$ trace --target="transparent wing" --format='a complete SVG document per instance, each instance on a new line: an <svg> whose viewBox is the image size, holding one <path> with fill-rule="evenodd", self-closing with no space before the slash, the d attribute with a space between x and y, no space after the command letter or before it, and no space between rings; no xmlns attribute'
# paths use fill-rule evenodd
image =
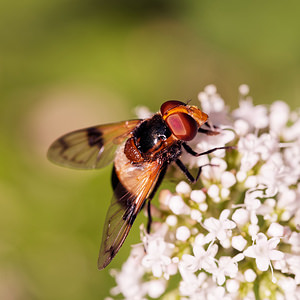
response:
<svg viewBox="0 0 300 300"><path fill-rule="evenodd" d="M131 169L122 168L120 172L116 171L116 167L114 167L112 178L114 191L114 195L106 216L98 262L98 268L103 269L108 265L119 250L126 238L137 215L155 187L162 169L162 166L156 162L150 162L137 166L131 166Z"/></svg>
<svg viewBox="0 0 300 300"><path fill-rule="evenodd" d="M114 157L116 149L130 134L135 127L142 121L140 120L131 120L117 123L101 125L78 130L64 135L55 141L50 147L48 151L48 156L49 160L57 164L68 167L80 169L91 169L103 167L111 162Z"/></svg>

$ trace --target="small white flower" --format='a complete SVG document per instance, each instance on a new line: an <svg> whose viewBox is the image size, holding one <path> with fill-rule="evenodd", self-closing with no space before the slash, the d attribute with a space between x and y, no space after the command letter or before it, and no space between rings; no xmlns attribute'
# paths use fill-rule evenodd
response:
<svg viewBox="0 0 300 300"><path fill-rule="evenodd" d="M187 196L191 193L191 189L190 185L185 182L186 181L182 181L178 184L177 184L176 188L176 192L179 194L181 194Z"/></svg>
<svg viewBox="0 0 300 300"><path fill-rule="evenodd" d="M236 175L237 181L239 182L243 182L247 177L247 173L245 171L239 170Z"/></svg>
<svg viewBox="0 0 300 300"><path fill-rule="evenodd" d="M173 195L172 194L169 190L165 189L163 189L159 194L158 198L160 207L163 210L168 210L169 208L169 204L170 200Z"/></svg>
<svg viewBox="0 0 300 300"><path fill-rule="evenodd" d="M256 187L257 185L257 176L253 175L252 176L248 176L244 184L245 188L252 189Z"/></svg>
<svg viewBox="0 0 300 300"><path fill-rule="evenodd" d="M259 143L256 150L260 155L261 159L265 161L269 159L270 158L272 154L276 153L278 151L279 145L277 137L274 136L268 133L264 133L258 138Z"/></svg>
<svg viewBox="0 0 300 300"><path fill-rule="evenodd" d="M239 289L240 285L239 281L234 279L230 279L226 280L226 288L227 290L230 294L237 293Z"/></svg>
<svg viewBox="0 0 300 300"><path fill-rule="evenodd" d="M152 298L156 299L160 297L165 291L166 287L166 281L162 279L158 280L152 280L148 282L145 283L147 290L147 294Z"/></svg>
<svg viewBox="0 0 300 300"><path fill-rule="evenodd" d="M226 188L222 188L221 191L221 198L223 199L227 199L230 195L230 189Z"/></svg>
<svg viewBox="0 0 300 300"><path fill-rule="evenodd" d="M191 200L195 201L197 203L201 203L205 201L206 197L205 193L201 190L193 190L190 195Z"/></svg>
<svg viewBox="0 0 300 300"><path fill-rule="evenodd" d="M260 168L258 177L259 179L259 183L263 184L275 190L279 190L283 188L297 183L299 176L295 173L291 167L286 166L280 153L274 153L270 158L264 165Z"/></svg>
<svg viewBox="0 0 300 300"><path fill-rule="evenodd" d="M218 250L218 246L214 244L215 245L211 245L206 251L201 245L194 245L193 250L194 255L184 254L181 261L181 266L192 272L203 269L208 272L210 272L214 269L216 268L216 263L214 257L216 254Z"/></svg>
<svg viewBox="0 0 300 300"><path fill-rule="evenodd" d="M201 222L202 218L202 214L199 210L193 209L191 211L191 218L196 221L199 222Z"/></svg>
<svg viewBox="0 0 300 300"><path fill-rule="evenodd" d="M244 137L240 138L238 145L239 152L243 154L241 161L241 170L246 172L247 171L248 171L256 165L259 160L259 155L256 150L258 142L257 137L253 134L250 133Z"/></svg>
<svg viewBox="0 0 300 300"><path fill-rule="evenodd" d="M150 118L153 114L149 109L148 107L144 106L138 106L137 108L136 106L135 113L138 117L139 118L141 119Z"/></svg>
<svg viewBox="0 0 300 300"><path fill-rule="evenodd" d="M193 300L202 299L206 299L210 300L219 299L229 300L231 298L226 298L225 290L224 287L218 286L204 273L200 272L198 276L191 273L187 276L186 271L180 271L182 276L184 280L180 282L179 290L181 296L188 296L188 298L179 298L182 299L188 299Z"/></svg>
<svg viewBox="0 0 300 300"><path fill-rule="evenodd" d="M166 223L170 226L174 226L176 225L178 221L176 216L174 215L169 215L166 219Z"/></svg>
<svg viewBox="0 0 300 300"><path fill-rule="evenodd" d="M199 205L199 209L202 213L203 212L207 211L208 207L208 204L206 203L200 203Z"/></svg>
<svg viewBox="0 0 300 300"><path fill-rule="evenodd" d="M176 195L172 196L171 196L169 200L169 207L171 210L175 215L188 214L190 213L190 209L185 203L181 197L182 196Z"/></svg>
<svg viewBox="0 0 300 300"><path fill-rule="evenodd" d="M258 233L256 240L255 239L256 244L247 248L244 252L243 252L245 256L255 258L256 260L256 264L259 270L264 271L266 271L271 265L271 260L279 260L283 259L284 255L283 252L276 250L275 249L280 240L279 238L272 238L268 241L267 238L263 233Z"/></svg>
<svg viewBox="0 0 300 300"><path fill-rule="evenodd" d="M221 183L224 188L229 188L233 186L236 182L236 179L234 175L230 172L227 171L225 172L221 175Z"/></svg>
<svg viewBox="0 0 300 300"><path fill-rule="evenodd" d="M246 224L249 220L250 215L249 211L243 208L236 209L232 216L232 219L237 225L242 226Z"/></svg>
<svg viewBox="0 0 300 300"><path fill-rule="evenodd" d="M222 129L218 135L208 136L210 135L198 135L195 139L195 143L197 143L195 147L198 153L199 152L203 152L211 149L217 147L221 147L234 140L235 136L235 134L233 130L222 128ZM225 156L226 152L225 150L218 150L213 153L214 156L220 158ZM201 157L196 158L197 164L199 166L206 164L205 158L200 156ZM207 167L208 168L203 168L203 171L209 168ZM213 167L216 168L218 167Z"/></svg>
<svg viewBox="0 0 300 300"><path fill-rule="evenodd" d="M141 245L132 249L131 254L127 261L123 265L121 271L118 272L112 269L112 274L115 278L117 285L118 286L111 289L111 294L114 295L121 293L124 295L125 299L142 299L147 294L147 290L142 280L142 276L144 275L145 271L141 264L139 259L136 259L143 255L143 248Z"/></svg>
<svg viewBox="0 0 300 300"><path fill-rule="evenodd" d="M295 275L295 280L298 285L300 284L300 255L297 255L290 254L286 255L285 261L287 265L287 269L286 271Z"/></svg>
<svg viewBox="0 0 300 300"><path fill-rule="evenodd" d="M297 285L294 279L289 277L281 277L278 281L278 287L279 285L282 291L283 291L283 295L280 295L282 300L283 299L298 300L300 299L299 293L300 291L298 286L297 288ZM276 298L280 299L279 297ZM284 294L284 298L283 296Z"/></svg>
<svg viewBox="0 0 300 300"><path fill-rule="evenodd" d="M143 243L134 247L127 261L120 272L111 271L119 286L112 289L111 294L116 295L120 293L125 300L145 300L149 298L179 298L184 300L215 299L229 300L238 299L253 300L257 298L266 299L280 299L300 300L300 122L300 110L290 111L288 105L279 100L270 105L253 105L252 99L248 96L249 87L243 84L239 87L240 107L231 113L215 87L210 84L199 94L202 110L209 115L209 121L201 128L215 130L220 133L212 136L200 133L189 144L196 152L200 153L213 148L225 146L229 142L237 148L233 150L219 150L211 154L195 157L183 150L181 159L194 175L198 166L204 166L198 183L191 185L186 181L177 182L176 191L162 190L159 196L159 206L153 210L154 221L151 227L151 234L146 234L143 226L141 230ZM179 287L170 287L168 279L175 275L179 280ZM138 109L141 117L153 115L145 109ZM272 275L272 284L267 273L270 268ZM254 292L253 286L258 283L258 289ZM248 244L252 238L252 245Z"/></svg>
<svg viewBox="0 0 300 300"><path fill-rule="evenodd" d="M266 160L270 158L272 154L278 150L278 143L277 139L273 137L269 134L263 134L258 137L252 133L248 133L245 137L241 137L238 144L238 148L241 154L242 152L241 167L241 171L248 171L255 166L260 159Z"/></svg>
<svg viewBox="0 0 300 300"><path fill-rule="evenodd" d="M238 266L236 261L232 258L228 256L223 256L219 258L218 263L218 267L214 270L213 271L213 278L217 283L219 285L223 285L225 281L225 276L229 276L231 278L237 277L236 276L238 272Z"/></svg>
<svg viewBox="0 0 300 300"><path fill-rule="evenodd" d="M142 260L142 265L146 268L151 268L152 272L155 277L161 277L166 270L168 265L172 263L170 256L174 247L175 247L173 244L165 242L162 237L158 236L153 236L148 238L145 244L146 254Z"/></svg>
<svg viewBox="0 0 300 300"><path fill-rule="evenodd" d="M194 246L195 245L197 245L202 246L208 243L208 241L206 241L206 237L203 233L199 233L195 238Z"/></svg>
<svg viewBox="0 0 300 300"><path fill-rule="evenodd" d="M289 115L290 111L288 106L285 102L281 101L276 101L271 105L270 110L270 114L269 118L270 124L270 130L275 133L277 134L281 133L289 118Z"/></svg>
<svg viewBox="0 0 300 300"><path fill-rule="evenodd" d="M233 116L237 119L242 119L244 120L254 128L258 128L259 129L267 127L269 121L268 118L267 114L267 110L265 106L259 105L254 106L251 99L248 98L247 100L241 100L239 104L239 108L233 111Z"/></svg>
<svg viewBox="0 0 300 300"><path fill-rule="evenodd" d="M291 244L292 250L295 253L300 253L300 233L298 232L292 232L289 239L288 238L288 243Z"/></svg>
<svg viewBox="0 0 300 300"><path fill-rule="evenodd" d="M222 242L228 238L230 234L229 231L237 226L236 225L233 221L232 221L228 219L230 212L227 208L225 211L224 209L220 215L219 219L214 219L216 218L211 217L205 220L203 224L204 228L209 231L208 237L209 235L210 239L210 240L214 240L216 238Z"/></svg>
<svg viewBox="0 0 300 300"><path fill-rule="evenodd" d="M244 300L256 300L256 298L255 294L253 290L249 290L247 294L243 299Z"/></svg>
<svg viewBox="0 0 300 300"><path fill-rule="evenodd" d="M215 86L213 85L207 85L209 86L205 87L204 92L200 92L198 95L203 111L209 115L212 123L217 125L222 124L227 124L228 122L228 107L225 106L225 102L224 101L218 93L217 95L217 90Z"/></svg>
<svg viewBox="0 0 300 300"><path fill-rule="evenodd" d="M238 236L233 236L232 239L232 247L240 251L241 251L245 248L247 244L247 240L246 240L240 235L236 235Z"/></svg>
<svg viewBox="0 0 300 300"><path fill-rule="evenodd" d="M247 282L253 282L256 278L256 273L251 269L247 269L244 273L244 277Z"/></svg>
<svg viewBox="0 0 300 300"><path fill-rule="evenodd" d="M284 227L281 225L277 223L272 223L269 228L267 232L268 235L272 237L283 237L284 231Z"/></svg>
<svg viewBox="0 0 300 300"><path fill-rule="evenodd" d="M244 203L246 207L246 208L250 213L250 218L251 224L257 224L258 220L257 215L256 217L257 211L261 206L261 200L258 198L263 198L264 196L263 192L260 190L253 190L253 189L247 191L245 196Z"/></svg>
<svg viewBox="0 0 300 300"><path fill-rule="evenodd" d="M202 272L200 272L198 276L196 275L192 272L188 270L181 265L179 265L179 269L181 276L183 280L180 282L179 289L181 295L184 296L192 296L197 294L201 292L201 288L200 288L204 282L207 278L206 274Z"/></svg>
<svg viewBox="0 0 300 300"><path fill-rule="evenodd" d="M180 241L185 241L189 238L191 234L189 229L187 229L189 228L185 226L181 226L177 228L176 233L176 239Z"/></svg>
<svg viewBox="0 0 300 300"><path fill-rule="evenodd" d="M290 170L292 173L293 177L298 176L299 178L300 174L300 139L299 139L293 143L288 145L283 151L283 160L285 164Z"/></svg>
<svg viewBox="0 0 300 300"><path fill-rule="evenodd" d="M215 166L208 168L204 168L203 167L201 177L202 175L204 180L205 179L209 181L221 181L221 177L224 172L227 168L227 163L221 158L217 157L213 157L210 162L210 163Z"/></svg>
<svg viewBox="0 0 300 300"><path fill-rule="evenodd" d="M208 195L212 198L215 203L216 201L216 203L220 201L219 192L220 192L219 188L216 184L212 184L209 188L207 192Z"/></svg>
<svg viewBox="0 0 300 300"><path fill-rule="evenodd" d="M249 235L253 238L251 239L255 238L258 233L260 228L259 227L257 224L250 224L248 227L248 231Z"/></svg>
<svg viewBox="0 0 300 300"><path fill-rule="evenodd" d="M295 190L290 189L287 187L281 187L281 191L279 192L278 197L277 207L285 212L284 219L282 220L286 221L290 219L297 211L299 208L299 204L300 206L298 199L299 196Z"/></svg>
<svg viewBox="0 0 300 300"><path fill-rule="evenodd" d="M244 120L240 119L239 119L234 122L234 130L239 137L244 136L249 133L249 131L251 128L249 124Z"/></svg>
<svg viewBox="0 0 300 300"><path fill-rule="evenodd" d="M294 124L289 127L284 128L283 131L283 136L286 141L291 141L297 139L299 139L300 125L299 114L297 117L298 119L296 120Z"/></svg>
<svg viewBox="0 0 300 300"><path fill-rule="evenodd" d="M239 93L243 96L247 96L245 95L249 94L250 89L248 85L246 84L241 84L238 89L239 89Z"/></svg>

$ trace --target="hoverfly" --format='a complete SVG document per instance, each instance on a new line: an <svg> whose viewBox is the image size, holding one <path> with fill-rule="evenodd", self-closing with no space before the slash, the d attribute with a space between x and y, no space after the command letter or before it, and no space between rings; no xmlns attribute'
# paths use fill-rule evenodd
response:
<svg viewBox="0 0 300 300"><path fill-rule="evenodd" d="M205 155L219 149L225 149L229 147L218 147L202 153L196 153L186 142L193 140L198 132L210 135L219 134L208 125L208 115L195 106L188 105L179 101L172 100L162 104L160 111L149 118L132 120L86 128L69 133L56 140L50 147L48 151L48 158L53 162L63 166L80 169L95 169L102 168L114 160L111 180L114 194L106 216L101 246L98 261L98 268L103 269L108 265L117 253L124 242L138 214L148 199L148 222L147 231L149 232L151 223L150 202L161 183L170 163L175 162L191 182L196 182L202 170L200 166L196 178L191 174L180 159L182 148L193 156ZM202 128L203 124L207 128Z"/></svg>

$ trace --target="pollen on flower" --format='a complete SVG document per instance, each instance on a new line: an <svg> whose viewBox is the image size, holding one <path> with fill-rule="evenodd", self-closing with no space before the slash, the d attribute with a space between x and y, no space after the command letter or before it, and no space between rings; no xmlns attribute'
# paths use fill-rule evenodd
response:
<svg viewBox="0 0 300 300"><path fill-rule="evenodd" d="M187 154L184 150L181 159L191 173L196 175L199 166L204 166L198 182L190 185L178 171L170 180L176 184L173 188L162 190L158 196L158 205L155 209L150 235L141 229L142 243L133 246L131 253L121 270L112 272L117 284L111 291L112 297L117 297L120 293L124 299L208 299L236 300L241 299L299 299L300 290L300 110L292 111L284 101L276 101L270 105L254 105L249 93L250 89L246 84L239 87L239 105L236 109L230 110L214 85L210 85L198 94L199 106L209 117L209 126L216 126L219 135L207 135L200 133L188 144L194 151L200 153L216 147L234 146L234 149L222 150L198 157ZM146 108L139 108L138 113L142 118L150 113ZM151 205L156 205L155 198Z"/></svg>

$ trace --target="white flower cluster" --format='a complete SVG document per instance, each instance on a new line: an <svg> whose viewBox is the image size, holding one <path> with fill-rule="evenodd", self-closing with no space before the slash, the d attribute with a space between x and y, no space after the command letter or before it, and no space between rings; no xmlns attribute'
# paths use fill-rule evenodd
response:
<svg viewBox="0 0 300 300"><path fill-rule="evenodd" d="M200 133L191 148L198 152L202 152L212 148L232 144L236 149L224 151L217 151L210 155L195 157L184 154L183 161L191 168L204 165L199 181L193 185L179 180L174 193L164 189L159 196L159 219L153 223L150 236L142 229L142 244L133 246L131 255L120 271L113 271L118 286L112 289L112 295L122 294L125 299L137 300L150 298L171 299L300 299L300 123L299 112L291 111L286 103L278 100L269 106L254 105L248 95L250 89L245 85L240 86L240 107L230 113L214 85L209 85L198 95L202 110L208 114L212 124L222 129L219 135L209 136Z"/></svg>

